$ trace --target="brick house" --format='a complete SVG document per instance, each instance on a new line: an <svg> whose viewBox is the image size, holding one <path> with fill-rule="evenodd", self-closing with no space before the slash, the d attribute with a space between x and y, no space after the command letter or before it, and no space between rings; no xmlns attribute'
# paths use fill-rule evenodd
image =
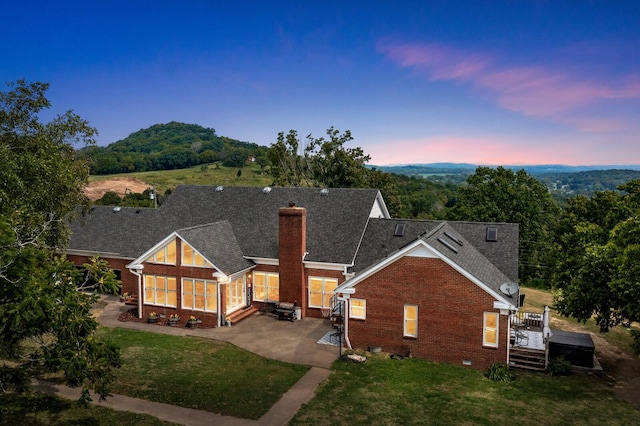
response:
<svg viewBox="0 0 640 426"><path fill-rule="evenodd" d="M518 294L507 295L499 290L504 283L517 281L518 225L391 219L379 190L367 189L270 188L194 186L186 185L177 187L159 209L94 207L86 218L73 222L67 257L79 266L93 255L101 255L120 275L124 292L136 295L140 319L152 312L165 316L176 313L184 320L192 315L208 326L222 326L228 318L234 323L258 310L283 302L296 302L302 317L318 317L341 306L344 342L348 347L361 348L376 345L389 352L411 352L413 356L483 368L496 361L507 362L509 341L509 312L517 309Z"/></svg>

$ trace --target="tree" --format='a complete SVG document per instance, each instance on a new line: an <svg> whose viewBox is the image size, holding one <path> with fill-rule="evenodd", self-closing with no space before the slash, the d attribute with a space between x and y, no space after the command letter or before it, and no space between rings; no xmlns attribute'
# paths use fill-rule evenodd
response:
<svg viewBox="0 0 640 426"><path fill-rule="evenodd" d="M360 147L350 148L345 148L345 144L354 139L349 130L342 133L332 127L327 130L327 138L315 138L310 134L306 137L306 141L303 145L298 137L297 131L291 130L285 135L283 131L278 134L277 142L271 145L268 152L273 180L273 185L288 186L300 186L338 188L379 188L387 201L389 210L392 215L397 214L403 208L398 194L397 179L391 175L375 169L369 169L364 165L371 159Z"/></svg>
<svg viewBox="0 0 640 426"><path fill-rule="evenodd" d="M520 236L520 251L519 276L521 281L528 282L544 280L548 277L548 257L550 253L551 234L550 230L561 211L543 184L523 170L516 172L503 167L494 168L478 167L475 172L467 178L466 185L458 189L456 204L447 213L447 219L458 220L483 221L518 223Z"/></svg>
<svg viewBox="0 0 640 426"><path fill-rule="evenodd" d="M627 326L640 320L640 262L640 180L634 180L618 187L621 192L609 191L596 192L591 198L580 196L572 198L562 215L555 233L556 256L553 278L555 306L561 314L575 318L583 322L593 317L603 333L619 324Z"/></svg>
<svg viewBox="0 0 640 426"><path fill-rule="evenodd" d="M113 369L119 365L119 356L115 347L95 337L97 322L89 311L97 296L78 291L76 286L117 292L119 283L104 264L95 259L86 266L90 272L85 277L79 276L75 267L62 256L56 255L64 250L69 234L67 220L78 212L77 206L89 204L82 191L88 177L88 164L75 158L74 144L93 145L96 131L84 120L70 111L44 124L39 122L38 113L51 105L45 96L48 83L29 83L21 80L9 85L10 91L0 93L0 223L0 388L21 390L28 386L29 378L41 372L61 372L67 385L82 387L83 400L87 401L89 389L94 389L104 398L108 393L108 385L114 379Z"/></svg>

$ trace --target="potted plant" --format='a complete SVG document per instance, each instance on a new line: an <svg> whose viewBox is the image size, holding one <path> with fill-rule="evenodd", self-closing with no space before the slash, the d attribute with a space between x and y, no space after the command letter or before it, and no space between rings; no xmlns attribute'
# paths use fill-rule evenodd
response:
<svg viewBox="0 0 640 426"><path fill-rule="evenodd" d="M192 315L188 320L187 322L187 326L190 328L196 328L197 326L198 321L196 317Z"/></svg>
<svg viewBox="0 0 640 426"><path fill-rule="evenodd" d="M147 322L150 323L157 323L159 319L159 318L158 314L155 312L150 312L147 318Z"/></svg>
<svg viewBox="0 0 640 426"><path fill-rule="evenodd" d="M130 293L126 292L124 292L120 297L120 301L122 302L126 302L131 296Z"/></svg>
<svg viewBox="0 0 640 426"><path fill-rule="evenodd" d="M172 314L170 314L168 318L168 325L173 326L177 326L179 322L179 315L176 313Z"/></svg>

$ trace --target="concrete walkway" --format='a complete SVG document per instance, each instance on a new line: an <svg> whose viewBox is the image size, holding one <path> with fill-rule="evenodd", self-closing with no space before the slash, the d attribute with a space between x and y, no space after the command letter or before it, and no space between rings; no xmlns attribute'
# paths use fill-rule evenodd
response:
<svg viewBox="0 0 640 426"><path fill-rule="evenodd" d="M313 398L317 386L330 375L330 366L338 357L338 348L316 343L331 328L326 320L309 318L294 322L279 321L268 315L257 315L246 319L234 326L205 329L191 329L184 327L173 327L135 322L122 322L117 320L119 313L127 311L131 307L120 304L114 296L104 296L101 300L107 303L104 309L97 313L99 322L108 327L117 327L176 335L201 337L225 341L262 356L291 363L307 365L313 367L257 421L226 416L204 411L185 408L118 395L114 395L101 403L97 395L92 395L95 404L107 407L115 410L149 414L162 420L192 426L223 424L224 425L286 425L302 406ZM79 399L81 390L43 382L35 382L35 388L40 391L71 399Z"/></svg>

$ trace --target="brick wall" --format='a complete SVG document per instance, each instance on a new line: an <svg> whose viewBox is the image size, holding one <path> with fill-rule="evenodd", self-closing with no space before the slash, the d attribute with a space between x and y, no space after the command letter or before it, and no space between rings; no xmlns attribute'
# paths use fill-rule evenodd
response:
<svg viewBox="0 0 640 426"><path fill-rule="evenodd" d="M355 293L352 298L366 299L366 320L349 319L349 335L351 343L355 348L365 349L369 346L380 346L384 352L405 354L410 351L413 356L430 360L458 364L469 361L474 368L485 369L494 362L506 362L508 341L507 330L507 315L500 316L498 349L483 347L483 312L500 312L493 308L494 299L479 287L439 259L411 257L403 257L371 277L357 284ZM403 338L404 304L418 304L418 338Z"/></svg>
<svg viewBox="0 0 640 426"><path fill-rule="evenodd" d="M303 257L306 250L306 209L292 205L292 206L279 209L279 297L281 302L297 302L298 306L302 306L302 316L306 316L307 298L307 293L305 290L305 272L303 262Z"/></svg>

